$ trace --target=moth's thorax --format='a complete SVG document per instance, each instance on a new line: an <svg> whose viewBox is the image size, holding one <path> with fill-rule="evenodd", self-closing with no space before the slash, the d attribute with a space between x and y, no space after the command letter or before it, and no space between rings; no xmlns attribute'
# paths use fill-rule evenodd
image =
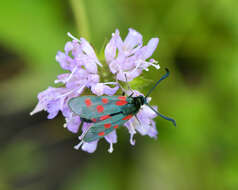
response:
<svg viewBox="0 0 238 190"><path fill-rule="evenodd" d="M129 97L127 98L128 104L124 105L123 108L123 114L127 115L130 114L136 114L139 110L143 104L144 104L146 99L142 96L138 96L136 97Z"/></svg>
<svg viewBox="0 0 238 190"><path fill-rule="evenodd" d="M138 97L133 97L133 102L135 106L139 108L145 103L146 99L145 97L141 96L136 96Z"/></svg>

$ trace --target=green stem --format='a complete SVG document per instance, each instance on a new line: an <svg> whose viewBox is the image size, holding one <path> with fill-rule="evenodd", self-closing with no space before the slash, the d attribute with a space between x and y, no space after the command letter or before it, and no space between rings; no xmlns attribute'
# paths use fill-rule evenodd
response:
<svg viewBox="0 0 238 190"><path fill-rule="evenodd" d="M77 28L78 31L80 35L88 40L90 40L89 30L88 21L86 14L86 10L84 4L84 0L71 0L71 4L73 12L75 17Z"/></svg>

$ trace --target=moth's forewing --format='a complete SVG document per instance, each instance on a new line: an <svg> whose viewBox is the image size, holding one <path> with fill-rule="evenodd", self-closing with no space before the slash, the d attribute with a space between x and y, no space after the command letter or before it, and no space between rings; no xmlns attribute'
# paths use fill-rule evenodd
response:
<svg viewBox="0 0 238 190"><path fill-rule="evenodd" d="M101 117L101 116L111 114L117 113L122 111L124 105L128 103L128 98L124 96L81 96L83 97L78 97L70 99L68 104L71 110L75 113L79 115L83 118L89 119L89 120Z"/></svg>

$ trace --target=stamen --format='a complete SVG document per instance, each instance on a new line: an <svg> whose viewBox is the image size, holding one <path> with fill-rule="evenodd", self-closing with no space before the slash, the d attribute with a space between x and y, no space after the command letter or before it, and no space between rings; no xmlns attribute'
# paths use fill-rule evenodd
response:
<svg viewBox="0 0 238 190"><path fill-rule="evenodd" d="M64 83L68 82L72 77L75 72L77 68L77 66L75 66L68 78L64 81Z"/></svg>
<svg viewBox="0 0 238 190"><path fill-rule="evenodd" d="M61 98L70 94L75 90L71 90L71 91L65 93L56 97L55 99Z"/></svg>
<svg viewBox="0 0 238 190"><path fill-rule="evenodd" d="M67 35L74 40L77 40L75 41L80 42L80 40L75 37L69 32L67 32Z"/></svg>
<svg viewBox="0 0 238 190"><path fill-rule="evenodd" d="M85 130L78 138L80 140L82 140L88 131L89 130Z"/></svg>
<svg viewBox="0 0 238 190"><path fill-rule="evenodd" d="M134 135L135 134L136 134L135 128L132 123L133 122L129 121L130 123L129 131L130 133L130 141L131 145L135 146L133 145L135 145L135 140L133 139Z"/></svg>
<svg viewBox="0 0 238 190"><path fill-rule="evenodd" d="M106 82L104 83L102 84L110 84L117 85L117 82Z"/></svg>
<svg viewBox="0 0 238 190"><path fill-rule="evenodd" d="M92 126L89 126L85 131L83 130L83 133L77 138L80 140L82 140ZM84 122L83 120L80 124L79 128L82 128L83 129L83 126Z"/></svg>
<svg viewBox="0 0 238 190"><path fill-rule="evenodd" d="M131 145L135 146L133 145L135 145L135 140L133 139L134 135L135 134L130 134L130 141Z"/></svg>
<svg viewBox="0 0 238 190"><path fill-rule="evenodd" d="M77 138L80 140L82 140L85 135L85 133L83 133Z"/></svg>
<svg viewBox="0 0 238 190"><path fill-rule="evenodd" d="M108 150L109 153L112 153L113 151L113 143L110 143L110 148Z"/></svg>
<svg viewBox="0 0 238 190"><path fill-rule="evenodd" d="M160 67L159 64L152 64L155 63L159 63L156 61L154 62L147 62L152 66L153 66L157 69L161 68Z"/></svg>
<svg viewBox="0 0 238 190"><path fill-rule="evenodd" d="M81 141L76 145L75 144L74 149L78 150L80 147L84 142L85 141Z"/></svg>
<svg viewBox="0 0 238 190"><path fill-rule="evenodd" d="M136 67L132 70L131 74L135 74L134 73L140 66L143 62L142 60L139 60L135 63L137 63ZM145 68L145 70L146 70L146 69Z"/></svg>
<svg viewBox="0 0 238 190"><path fill-rule="evenodd" d="M84 88L85 88L86 84L84 85L77 90L77 94L78 92L80 94Z"/></svg>
<svg viewBox="0 0 238 190"><path fill-rule="evenodd" d="M142 61L143 64L144 62L144 68L142 65L142 69L146 70L146 71L150 70L147 68L150 66L156 67L154 68L159 69L160 68L159 64L153 64L155 63L159 63L157 61L153 60L151 61L153 62L147 61Z"/></svg>

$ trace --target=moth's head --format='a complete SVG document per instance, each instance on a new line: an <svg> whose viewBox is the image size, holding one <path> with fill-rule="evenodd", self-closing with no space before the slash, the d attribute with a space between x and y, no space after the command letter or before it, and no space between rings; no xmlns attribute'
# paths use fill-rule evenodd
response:
<svg viewBox="0 0 238 190"><path fill-rule="evenodd" d="M140 106L146 103L146 98L144 96L140 95L135 97L134 96L134 100L136 103L137 104Z"/></svg>
<svg viewBox="0 0 238 190"><path fill-rule="evenodd" d="M138 96L138 97L141 104L142 105L146 103L146 98L143 96L142 95Z"/></svg>

